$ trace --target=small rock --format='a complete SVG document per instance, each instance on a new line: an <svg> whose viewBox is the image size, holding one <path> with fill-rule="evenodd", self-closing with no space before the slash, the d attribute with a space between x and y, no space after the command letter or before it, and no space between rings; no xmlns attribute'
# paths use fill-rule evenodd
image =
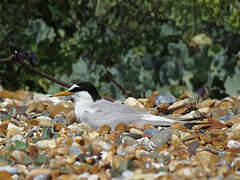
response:
<svg viewBox="0 0 240 180"><path fill-rule="evenodd" d="M125 179L127 179L133 176L134 175L132 171L128 170L126 170L122 172L122 177Z"/></svg>
<svg viewBox="0 0 240 180"><path fill-rule="evenodd" d="M141 98L137 99L140 103L144 105L147 101L147 98Z"/></svg>
<svg viewBox="0 0 240 180"><path fill-rule="evenodd" d="M240 148L240 142L239 142L235 140L232 140L232 139L227 142L227 147L230 148Z"/></svg>
<svg viewBox="0 0 240 180"><path fill-rule="evenodd" d="M0 166L0 171L6 171L11 174L11 175L16 174L18 173L18 169L14 167L8 166Z"/></svg>
<svg viewBox="0 0 240 180"><path fill-rule="evenodd" d="M184 107L180 107L182 108L177 109L172 112L172 114L183 114L181 115L188 113L189 112L188 108Z"/></svg>
<svg viewBox="0 0 240 180"><path fill-rule="evenodd" d="M145 146L151 149L152 150L156 150L157 148L154 142L149 139L148 137L143 137L145 138L138 139L137 142L140 143L140 144Z"/></svg>
<svg viewBox="0 0 240 180"><path fill-rule="evenodd" d="M13 157L15 161L22 162L23 162L27 159L31 159L27 154L21 151L16 150L12 152L11 153L11 157Z"/></svg>
<svg viewBox="0 0 240 180"><path fill-rule="evenodd" d="M14 135L16 136L12 136L10 140L10 143L14 143L16 140L19 141L24 142L25 144L26 140L22 137L24 136L18 135Z"/></svg>
<svg viewBox="0 0 240 180"><path fill-rule="evenodd" d="M172 95L168 93L159 95L155 98L155 103L154 101L155 106L157 106L161 104L174 104L172 103L176 102L176 98Z"/></svg>
<svg viewBox="0 0 240 180"><path fill-rule="evenodd" d="M112 148L112 146L108 143L104 141L100 140L94 140L92 143L93 146L97 148L100 148L105 151L110 151Z"/></svg>
<svg viewBox="0 0 240 180"><path fill-rule="evenodd" d="M53 120L55 122L62 123L66 125L67 123L63 116L59 115L56 115Z"/></svg>
<svg viewBox="0 0 240 180"><path fill-rule="evenodd" d="M197 106L198 109L208 107L213 107L215 105L216 101L217 100L212 99L208 99L203 101L198 105Z"/></svg>
<svg viewBox="0 0 240 180"><path fill-rule="evenodd" d="M226 121L226 124L231 125L235 126L233 125L238 124L240 123L240 114L238 114L234 116ZM233 127L232 126L232 128L233 128ZM239 128L240 130L240 127Z"/></svg>
<svg viewBox="0 0 240 180"><path fill-rule="evenodd" d="M207 113L211 111L212 110L208 107L204 107L197 110L201 113Z"/></svg>
<svg viewBox="0 0 240 180"><path fill-rule="evenodd" d="M187 132L187 131L183 124L179 122L176 122L171 125L171 129L175 129L179 130L183 132Z"/></svg>
<svg viewBox="0 0 240 180"><path fill-rule="evenodd" d="M170 111L173 111L180 108L184 107L187 102L188 102L187 99L183 99L185 100L181 100L177 101L168 107L169 112Z"/></svg>
<svg viewBox="0 0 240 180"><path fill-rule="evenodd" d="M10 174L9 172L5 171L0 171L0 175L1 179L6 180L13 180L13 179Z"/></svg>
<svg viewBox="0 0 240 180"><path fill-rule="evenodd" d="M123 136L128 136L132 138L137 139L142 138L142 135L133 133L122 133Z"/></svg>
<svg viewBox="0 0 240 180"><path fill-rule="evenodd" d="M143 131L133 128L131 128L130 131L130 133L135 134L143 135L145 133Z"/></svg>
<svg viewBox="0 0 240 180"><path fill-rule="evenodd" d="M182 132L181 131L180 138L183 142L183 139L189 139L187 138L193 135L187 132Z"/></svg>
<svg viewBox="0 0 240 180"><path fill-rule="evenodd" d="M167 129L162 129L164 130L160 131L155 135L151 138L151 142L152 140L156 146L156 147L160 147L164 144L168 142L171 138L172 134L171 130Z"/></svg>
<svg viewBox="0 0 240 180"><path fill-rule="evenodd" d="M75 113L74 111L70 111L66 116L65 118L67 125L72 124L75 122L76 122L76 118Z"/></svg>
<svg viewBox="0 0 240 180"><path fill-rule="evenodd" d="M132 97L129 97L125 100L124 104L132 107L136 107L143 108L144 106L136 99Z"/></svg>
<svg viewBox="0 0 240 180"><path fill-rule="evenodd" d="M127 125L125 123L121 122L117 124L114 129L116 131L122 132L126 132L127 130Z"/></svg>
<svg viewBox="0 0 240 180"><path fill-rule="evenodd" d="M152 136L158 134L159 132L159 131L153 128L149 129L145 129L144 131L144 134Z"/></svg>
<svg viewBox="0 0 240 180"><path fill-rule="evenodd" d="M83 152L80 148L79 148L75 146L72 145L70 148L70 152L69 153L74 155L77 156L84 153Z"/></svg>
<svg viewBox="0 0 240 180"><path fill-rule="evenodd" d="M39 119L39 126L42 127L46 128L53 127L54 126L54 122L50 119L46 118L43 118Z"/></svg>
<svg viewBox="0 0 240 180"><path fill-rule="evenodd" d="M35 144L40 148L47 148L47 147L51 148L55 148L56 147L56 143L55 140L42 140L40 141L39 141Z"/></svg>
<svg viewBox="0 0 240 180"><path fill-rule="evenodd" d="M7 136L6 134L7 138L9 138L16 135L22 135L22 129L14 124L13 123L9 123L7 129Z"/></svg>
<svg viewBox="0 0 240 180"><path fill-rule="evenodd" d="M98 180L99 178L99 176L95 174L93 174L89 176L88 179L89 180Z"/></svg>
<svg viewBox="0 0 240 180"><path fill-rule="evenodd" d="M99 128L98 129L98 133L101 135L109 134L111 130L111 127L108 125L104 125Z"/></svg>
<svg viewBox="0 0 240 180"><path fill-rule="evenodd" d="M144 108L154 107L155 103L155 99L160 93L158 91L154 91L149 97L146 102L144 106L146 107Z"/></svg>
<svg viewBox="0 0 240 180"><path fill-rule="evenodd" d="M225 115L218 118L217 120L222 121L226 121L230 119L234 116L234 113L230 110L228 111L229 113Z"/></svg>
<svg viewBox="0 0 240 180"><path fill-rule="evenodd" d="M55 123L54 126L54 130L57 131L57 132L66 127L66 125L62 123Z"/></svg>
<svg viewBox="0 0 240 180"><path fill-rule="evenodd" d="M142 179L140 180L145 179L155 179L155 174L153 173L146 173L144 174L140 174L134 175L131 177L127 178L127 180L139 180Z"/></svg>
<svg viewBox="0 0 240 180"><path fill-rule="evenodd" d="M47 111L50 115L51 118L53 118L58 114L62 113L62 112L66 114L67 114L73 110L74 108L73 104L69 102L62 102L58 103L56 105L52 105L47 107Z"/></svg>
<svg viewBox="0 0 240 180"><path fill-rule="evenodd" d="M129 146L134 145L138 143L134 138L128 136L124 136L122 139L122 143L124 143L128 145Z"/></svg>
<svg viewBox="0 0 240 180"><path fill-rule="evenodd" d="M171 105L167 104L160 104L156 107L158 111L158 112L167 113L169 112L168 107Z"/></svg>
<svg viewBox="0 0 240 180"><path fill-rule="evenodd" d="M37 168L39 169L34 169L30 171L26 178L26 180L33 180L31 179L35 180L35 177L38 178L39 178L39 174L41 177L41 174L43 178L44 177L46 178L42 180L45 180L51 178L46 176L50 175L50 169ZM40 179L36 179L38 180Z"/></svg>
<svg viewBox="0 0 240 180"><path fill-rule="evenodd" d="M234 105L235 107L235 103L232 101L225 99L223 100L219 103L218 107L228 109L233 107Z"/></svg>

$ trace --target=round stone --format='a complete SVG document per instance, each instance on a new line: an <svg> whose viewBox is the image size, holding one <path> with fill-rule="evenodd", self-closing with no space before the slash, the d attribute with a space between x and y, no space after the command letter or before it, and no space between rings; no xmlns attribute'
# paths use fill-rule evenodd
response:
<svg viewBox="0 0 240 180"><path fill-rule="evenodd" d="M174 104L172 103L176 102L176 98L172 95L168 93L159 95L155 98L155 103L154 101L155 106L157 106L161 104Z"/></svg>

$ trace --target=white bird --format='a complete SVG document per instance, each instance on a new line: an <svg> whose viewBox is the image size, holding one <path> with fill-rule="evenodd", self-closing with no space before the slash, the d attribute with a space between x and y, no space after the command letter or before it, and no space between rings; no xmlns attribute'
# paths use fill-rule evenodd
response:
<svg viewBox="0 0 240 180"><path fill-rule="evenodd" d="M140 124L144 124L148 123L157 126L168 126L175 122L180 122L184 124L192 122L186 121L181 121L165 117L152 115L145 112L137 110L129 106L122 104L111 102L102 98L97 91L95 86L88 82L83 82L76 84L72 85L68 90L52 95L53 96L71 96L75 101L74 111L75 111L77 122L83 122L87 123L95 129L99 128L103 125L108 125L114 128L118 123L122 122L126 124L133 124L131 123Z"/></svg>

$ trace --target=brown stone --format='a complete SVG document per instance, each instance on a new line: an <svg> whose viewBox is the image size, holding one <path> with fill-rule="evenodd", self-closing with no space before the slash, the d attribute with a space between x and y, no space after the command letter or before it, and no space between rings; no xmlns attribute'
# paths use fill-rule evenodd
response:
<svg viewBox="0 0 240 180"><path fill-rule="evenodd" d="M154 91L149 97L146 102L145 104L145 108L154 107L155 98L159 95L161 94L157 91Z"/></svg>
<svg viewBox="0 0 240 180"><path fill-rule="evenodd" d="M28 98L29 99L30 99L32 95L33 94L27 91L21 90L19 90L15 92L10 91L6 90L2 90L1 92L0 90L0 97L5 98L11 99L15 99L23 102L24 101Z"/></svg>
<svg viewBox="0 0 240 180"><path fill-rule="evenodd" d="M184 94L180 96L179 99L181 100L189 98L190 96L186 94Z"/></svg>
<svg viewBox="0 0 240 180"><path fill-rule="evenodd" d="M239 124L240 122L240 114L238 114L234 116L226 121L227 126L228 125L232 125Z"/></svg>
<svg viewBox="0 0 240 180"><path fill-rule="evenodd" d="M177 109L172 112L172 114L180 114L184 115L184 114L188 113L189 109L188 111L188 108L184 107Z"/></svg>
<svg viewBox="0 0 240 180"><path fill-rule="evenodd" d="M172 124L171 127L173 129L177 129L183 132L187 132L187 131L183 124L179 122L176 122Z"/></svg>
<svg viewBox="0 0 240 180"><path fill-rule="evenodd" d="M114 129L116 131L122 132L126 132L127 131L127 127L125 123L121 122L117 124Z"/></svg>
<svg viewBox="0 0 240 180"><path fill-rule="evenodd" d="M212 99L208 99L203 101L198 105L197 106L198 109L206 107L213 107L215 105L216 101L217 100Z"/></svg>
<svg viewBox="0 0 240 180"><path fill-rule="evenodd" d="M98 133L101 135L109 134L111 130L111 127L108 125L104 125L99 128L98 129Z"/></svg>
<svg viewBox="0 0 240 180"><path fill-rule="evenodd" d="M171 156L172 155L176 157L176 159L181 160L188 160L189 158L190 153L189 152L187 148L176 148L171 152Z"/></svg>
<svg viewBox="0 0 240 180"><path fill-rule="evenodd" d="M169 112L170 111L173 111L182 107L184 107L187 102L187 99L183 99L185 100L181 100L177 101L168 107Z"/></svg>
<svg viewBox="0 0 240 180"><path fill-rule="evenodd" d="M167 104L160 104L156 107L158 111L158 112L167 113L169 112L168 107L171 105Z"/></svg>
<svg viewBox="0 0 240 180"><path fill-rule="evenodd" d="M49 112L51 118L53 118L58 114L63 113L67 114L71 112L74 108L73 104L69 102L61 102L55 105L56 106L52 105L47 107L47 112Z"/></svg>
<svg viewBox="0 0 240 180"><path fill-rule="evenodd" d="M6 180L13 180L13 179L10 174L6 171L0 171L0 175L1 179Z"/></svg>
<svg viewBox="0 0 240 180"><path fill-rule="evenodd" d="M60 131L61 129L66 127L66 125L62 123L55 123L54 126L55 131Z"/></svg>

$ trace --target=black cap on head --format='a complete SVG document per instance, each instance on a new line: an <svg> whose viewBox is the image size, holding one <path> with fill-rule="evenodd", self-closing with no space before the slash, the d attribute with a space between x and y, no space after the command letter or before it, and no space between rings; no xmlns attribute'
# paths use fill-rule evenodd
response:
<svg viewBox="0 0 240 180"><path fill-rule="evenodd" d="M74 92L87 91L92 97L94 101L101 99L101 96L99 95L95 86L89 82L81 82L77 84L77 86L69 90L69 92L74 93Z"/></svg>

